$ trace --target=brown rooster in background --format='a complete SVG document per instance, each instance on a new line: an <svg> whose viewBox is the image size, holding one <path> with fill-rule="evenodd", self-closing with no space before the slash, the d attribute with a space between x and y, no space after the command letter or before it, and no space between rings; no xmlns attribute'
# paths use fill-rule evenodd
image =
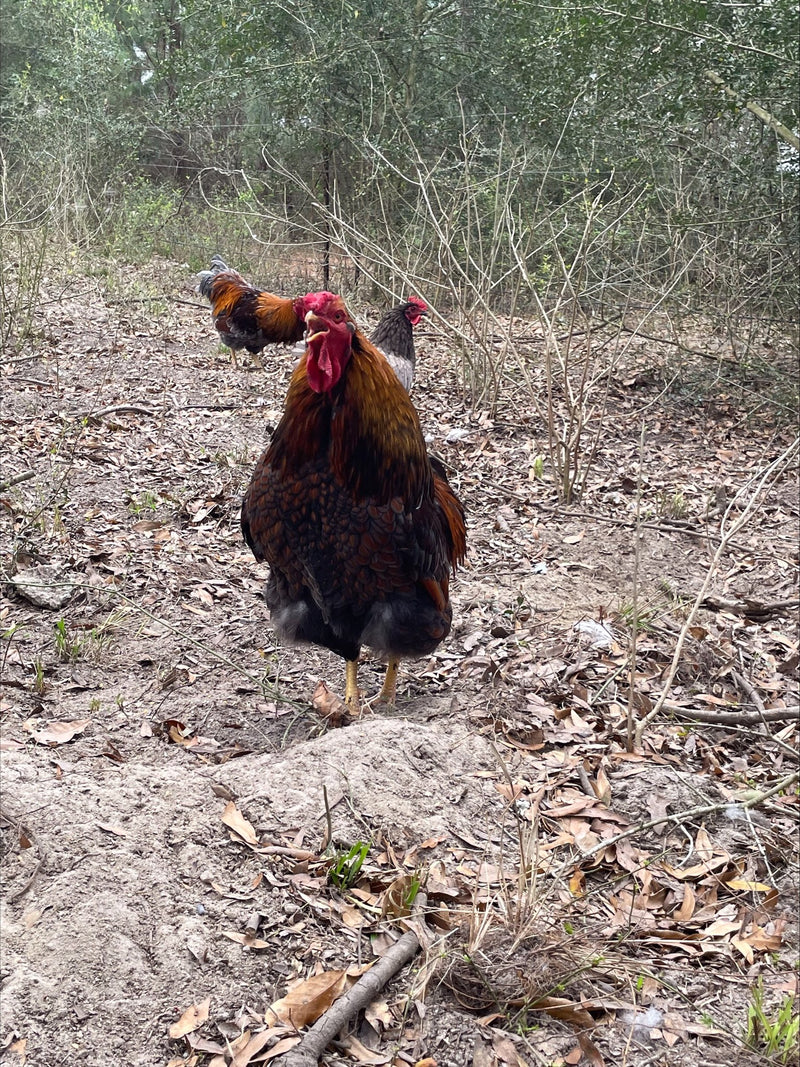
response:
<svg viewBox="0 0 800 1067"><path fill-rule="evenodd" d="M242 504L243 535L257 559L271 564L266 596L275 630L283 639L322 645L347 660L345 701L352 710L358 707L357 665L362 644L388 656L388 667L380 698L393 703L399 659L430 654L449 633L452 616L448 580L466 553L464 510L438 463L432 468L415 408L382 354L357 328L340 297L324 291L301 298L295 311L307 327L306 350L293 373L281 421L257 465Z"/></svg>
<svg viewBox="0 0 800 1067"><path fill-rule="evenodd" d="M268 342L289 343L300 341L305 331L301 305L296 301L284 299L250 285L238 272L228 267L219 255L213 255L210 270L198 274L198 291L211 302L212 317L222 343L231 349L236 364L236 350L244 348L253 354L259 353Z"/></svg>
<svg viewBox="0 0 800 1067"><path fill-rule="evenodd" d="M211 302L212 317L222 343L231 349L235 366L237 350L243 348L256 355L270 342L290 343L300 341L306 326L295 310L290 313L287 307L295 305L251 285L236 271L228 267L219 255L213 255L210 269L198 274L198 291ZM410 391L414 378L416 356L412 329L428 309L424 301L414 295L408 300L385 313L369 338L383 353L406 390Z"/></svg>

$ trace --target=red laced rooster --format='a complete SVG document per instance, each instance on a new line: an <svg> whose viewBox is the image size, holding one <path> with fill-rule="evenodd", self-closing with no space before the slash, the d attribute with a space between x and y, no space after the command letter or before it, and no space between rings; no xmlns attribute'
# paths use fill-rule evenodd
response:
<svg viewBox="0 0 800 1067"><path fill-rule="evenodd" d="M431 466L416 410L383 356L357 328L340 297L323 291L288 303L306 325L306 351L294 371L281 420L269 445L257 464L241 508L243 533L256 558L271 564L266 596L274 628L283 639L322 645L346 659L346 705L358 709L357 667L361 646L366 644L389 659L380 699L394 703L399 659L429 655L449 633L452 616L448 581L466 552L464 510L438 464Z"/></svg>
<svg viewBox="0 0 800 1067"><path fill-rule="evenodd" d="M270 342L292 343L301 340L306 326L297 313L298 302L285 300L251 285L236 271L228 267L219 255L213 255L210 270L198 274L198 291L211 302L213 320L222 342L231 349L236 364L236 350L244 348L256 355ZM412 295L409 300L385 312L369 339L382 351L406 390L410 391L414 378L416 356L412 330L428 309L424 301Z"/></svg>
<svg viewBox="0 0 800 1067"><path fill-rule="evenodd" d="M198 291L211 302L212 317L222 343L231 349L236 364L236 350L244 348L256 355L270 342L289 343L300 341L305 333L301 304L297 301L287 300L250 285L238 272L228 267L219 255L213 255L211 262L211 269L198 274Z"/></svg>

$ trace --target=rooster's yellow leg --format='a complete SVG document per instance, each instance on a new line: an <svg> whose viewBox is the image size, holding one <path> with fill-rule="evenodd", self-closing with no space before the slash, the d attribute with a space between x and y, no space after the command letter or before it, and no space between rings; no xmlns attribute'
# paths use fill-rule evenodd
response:
<svg viewBox="0 0 800 1067"><path fill-rule="evenodd" d="M381 701L393 706L395 704L396 690L396 686L399 664L399 659L390 659L387 668L383 685L378 698Z"/></svg>
<svg viewBox="0 0 800 1067"><path fill-rule="evenodd" d="M346 661L346 676L345 703L350 711L358 713L359 709L359 696L357 675L358 673L358 660L354 661Z"/></svg>

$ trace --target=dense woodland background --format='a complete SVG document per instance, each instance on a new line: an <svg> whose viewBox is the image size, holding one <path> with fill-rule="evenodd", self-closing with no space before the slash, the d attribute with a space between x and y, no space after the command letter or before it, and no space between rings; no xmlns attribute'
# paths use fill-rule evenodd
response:
<svg viewBox="0 0 800 1067"><path fill-rule="evenodd" d="M795 312L798 223L797 9L792 0L716 3L677 0L629 5L515 2L311 3L100 2L96 0L5 0L2 15L2 235L6 257L17 243L46 238L140 262L158 253L200 269L217 249L245 270L268 273L259 250L269 248L285 270L299 262L319 281L355 295L364 285L396 292L413 283L438 307L461 311L473 345L494 313L541 311L567 296L586 313L614 314L634 303L681 314L702 309L746 351L755 323L785 325Z"/></svg>

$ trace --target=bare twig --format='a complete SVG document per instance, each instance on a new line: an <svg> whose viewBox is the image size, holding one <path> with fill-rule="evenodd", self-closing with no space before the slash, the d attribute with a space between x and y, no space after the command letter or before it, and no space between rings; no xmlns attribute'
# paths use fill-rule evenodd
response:
<svg viewBox="0 0 800 1067"><path fill-rule="evenodd" d="M740 106L749 111L763 123L770 128L786 143L796 151L800 151L800 137L773 115L758 104L753 101L749 101L725 83L718 73L712 70L705 70L705 75L713 84L722 89L725 95Z"/></svg>
<svg viewBox="0 0 800 1067"><path fill-rule="evenodd" d="M752 791L712 804L699 806L672 814L668 814L635 824L612 838L605 839L591 849L581 853L580 860L582 862L603 851L610 846L646 830L668 823L680 826L697 818L722 811L732 807L740 807L745 811L758 806L777 794L791 788L800 778L800 772L794 772L783 778L769 789L753 793Z"/></svg>
<svg viewBox="0 0 800 1067"><path fill-rule="evenodd" d="M634 714L636 683L637 645L639 629L638 602L639 581L641 554L641 508L645 429L645 421L641 426L639 445L637 480L636 520L634 530L635 544L632 598L632 618L629 667L629 686L626 722L626 750L631 753L634 748Z"/></svg>
<svg viewBox="0 0 800 1067"><path fill-rule="evenodd" d="M409 930L390 948L382 958L307 1031L300 1043L277 1060L282 1067L317 1067L320 1058L328 1045L336 1036L345 1024L361 1010L369 1005L380 991L413 957L419 949L420 943L416 933Z"/></svg>
<svg viewBox="0 0 800 1067"><path fill-rule="evenodd" d="M36 472L32 470L28 470L17 475L0 484L0 493L16 485L29 480L35 477Z"/></svg>
<svg viewBox="0 0 800 1067"><path fill-rule="evenodd" d="M694 721L723 726L740 725L753 725L763 722L779 722L796 720L800 719L800 708L796 706L777 709L764 709L762 703L760 711L753 712L739 711L726 712L722 711L706 711L698 709L692 709L664 703L663 710L668 713Z"/></svg>
<svg viewBox="0 0 800 1067"><path fill-rule="evenodd" d="M767 711L761 698L751 683L742 675L738 672L732 669L730 673L732 678L737 686L745 695L749 697L756 710L756 721L761 721L762 725L762 732L768 735L769 731L766 725L767 721Z"/></svg>
<svg viewBox="0 0 800 1067"><path fill-rule="evenodd" d="M143 406L123 403L123 404L112 405L94 412L87 413L85 417L91 420L96 420L113 413L126 412L152 416L156 414L152 409Z"/></svg>

